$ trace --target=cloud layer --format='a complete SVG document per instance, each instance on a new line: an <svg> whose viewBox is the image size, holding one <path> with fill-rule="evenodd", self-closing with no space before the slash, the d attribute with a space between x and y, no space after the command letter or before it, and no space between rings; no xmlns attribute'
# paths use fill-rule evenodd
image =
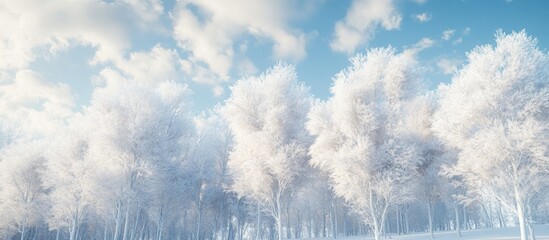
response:
<svg viewBox="0 0 549 240"><path fill-rule="evenodd" d="M391 30L399 28L402 18L400 14L396 10L393 1L389 0L354 0L347 12L345 18L335 23L334 37L330 44L331 48L335 51L350 54L354 53L359 46L366 45L373 38L376 28L380 26L387 30Z"/></svg>
<svg viewBox="0 0 549 240"><path fill-rule="evenodd" d="M235 60L238 54L247 50L247 45L242 39L246 36L251 36L256 39L265 39L272 42L272 51L275 59L281 59L295 62L303 59L306 55L306 35L299 30L288 27L288 22L290 18L290 0L277 1L261 0L256 1L236 0L219 1L213 0L188 0L179 2L173 15L174 27L174 35L179 46L190 54L185 63L185 68L193 74L193 79L198 82L214 84L219 84L218 81L225 81L229 79L233 68L237 65L237 69L248 68L255 68L246 57L235 64Z"/></svg>

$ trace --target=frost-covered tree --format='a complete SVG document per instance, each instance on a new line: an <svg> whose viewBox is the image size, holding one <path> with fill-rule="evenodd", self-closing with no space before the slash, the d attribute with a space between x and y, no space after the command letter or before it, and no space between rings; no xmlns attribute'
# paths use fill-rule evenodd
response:
<svg viewBox="0 0 549 240"><path fill-rule="evenodd" d="M46 212L46 206L45 191L41 183L41 173L44 167L44 162L43 151L46 147L42 141L35 141L13 144L3 149L0 153L0 213L2 217L8 221L2 221L9 225L0 227L6 229L9 233L18 232L21 240L26 239L26 235L30 228L39 223L42 219L42 214Z"/></svg>
<svg viewBox="0 0 549 240"><path fill-rule="evenodd" d="M530 202L549 182L549 69L549 55L537 49L537 40L527 36L524 31L505 34L500 31L496 34L496 46L486 45L477 47L468 54L468 63L457 74L449 85L440 87L440 108L434 117L434 130L448 145L459 149L459 160L453 170L460 172L468 185L479 193L496 199L516 214L519 221L521 239L527 239L528 210Z"/></svg>
<svg viewBox="0 0 549 240"><path fill-rule="evenodd" d="M413 141L420 152L422 161L419 167L419 177L416 182L417 192L414 197L420 202L426 206L429 226L429 233L434 239L433 228L436 205L443 197L444 192L441 183L442 176L439 174L441 169L442 161L442 157L444 150L440 143L434 137L431 128L431 119L435 106L432 95L430 93L424 96L420 96L407 103L405 109L405 113L408 120L404 122L405 126L404 131L410 141Z"/></svg>
<svg viewBox="0 0 549 240"><path fill-rule="evenodd" d="M278 228L278 238L282 239L282 219L283 202L298 179L303 167L307 162L307 150L310 142L310 138L305 129L306 116L310 105L310 96L307 88L302 83L298 82L294 67L283 64L278 64L261 75L247 78L237 81L231 88L232 93L222 110L223 115L227 120L234 137L235 145L229 159L228 166L234 181L232 189L240 195L260 203L265 210L275 218Z"/></svg>
<svg viewBox="0 0 549 240"><path fill-rule="evenodd" d="M405 119L403 109L407 102L413 98L417 88L417 75L415 61L409 52L397 54L393 48L371 49L366 55L359 54L351 59L351 66L336 75L331 91L333 95L328 101L316 104L309 116L308 129L316 139L310 150L312 165L329 174L336 194L344 198L355 213L361 216L363 221L371 227L375 239L379 239L384 227L387 210L391 204L408 201L412 196L414 187L406 187L417 175L417 170L421 156L420 152L408 139L403 132Z"/></svg>
<svg viewBox="0 0 549 240"><path fill-rule="evenodd" d="M86 116L94 125L90 138L89 147L90 157L95 165L100 166L101 170L96 176L96 180L101 203L108 212L114 212L115 225L113 234L115 239L121 237L125 240L135 235L136 227L141 208L147 200L151 200L159 213L150 216L156 223L156 238L161 239L164 228L163 221L172 205L166 206L176 198L178 194L170 194L175 192L177 184L170 184L180 179L178 168L185 157L186 140L192 139L193 127L189 120L188 111L187 88L183 85L171 82L164 82L153 88L139 85L121 87L98 92L93 96L92 104L85 112Z"/></svg>
<svg viewBox="0 0 549 240"><path fill-rule="evenodd" d="M197 223L197 234L199 234L204 216L207 209L213 210L211 214L216 221L214 231L220 235L223 239L227 238L227 227L230 216L229 207L229 201L234 200L228 190L230 182L227 165L230 152L233 146L233 139L232 134L226 122L219 114L219 109L215 108L213 111L203 114L195 119L195 123L197 130L198 145L188 167L189 167L197 187L192 200L196 208L198 214Z"/></svg>
<svg viewBox="0 0 549 240"><path fill-rule="evenodd" d="M50 145L49 150L45 153L46 158L44 175L42 176L43 186L47 189L50 211L47 220L50 229L61 230L68 229L70 240L77 239L79 226L90 211L93 198L93 188L90 184L91 174L93 174L94 166L88 159L88 141L85 136L86 132L82 125L73 125L73 127L64 134L60 134Z"/></svg>

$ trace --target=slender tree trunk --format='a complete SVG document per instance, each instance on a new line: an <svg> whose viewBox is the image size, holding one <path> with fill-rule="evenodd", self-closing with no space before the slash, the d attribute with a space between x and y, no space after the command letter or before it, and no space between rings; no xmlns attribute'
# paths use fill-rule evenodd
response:
<svg viewBox="0 0 549 240"><path fill-rule="evenodd" d="M137 229L139 222L140 213L139 206L138 208L134 222L131 232L130 237L131 240L135 239L135 237Z"/></svg>
<svg viewBox="0 0 549 240"><path fill-rule="evenodd" d="M408 220L408 210L410 210L408 206L406 206L406 208L404 210L404 223L406 226L406 234L410 234L410 222Z"/></svg>
<svg viewBox="0 0 549 240"><path fill-rule="evenodd" d="M20 240L24 240L25 238L26 224L22 224L22 227L21 236Z"/></svg>
<svg viewBox="0 0 549 240"><path fill-rule="evenodd" d="M456 203L454 204L455 220L455 226L457 233L458 237L461 237L461 231L459 215L459 211L458 204Z"/></svg>
<svg viewBox="0 0 549 240"><path fill-rule="evenodd" d="M122 204L120 199L117 203L117 216L115 226L115 230L113 238L114 240L118 240L119 234L120 224L122 219L121 218Z"/></svg>
<svg viewBox="0 0 549 240"><path fill-rule="evenodd" d="M323 210L322 217L322 237L325 237L323 238L327 237L326 230L326 214L325 210Z"/></svg>
<svg viewBox="0 0 549 240"><path fill-rule="evenodd" d="M258 200L257 207L257 214L256 231L256 240L259 240L261 236L261 206L259 201Z"/></svg>
<svg viewBox="0 0 549 240"><path fill-rule="evenodd" d="M156 235L158 240L162 240L163 227L164 223L164 207L161 207L159 217L158 224L157 233Z"/></svg>
<svg viewBox="0 0 549 240"><path fill-rule="evenodd" d="M529 204L526 205L527 209L527 222L529 233L530 240L536 240L535 235L533 223L532 216L531 205Z"/></svg>
<svg viewBox="0 0 549 240"><path fill-rule="evenodd" d="M283 239L282 234L282 228L281 213L281 209L280 194L277 194L276 199L277 217L276 219L278 227L278 239L281 240Z"/></svg>
<svg viewBox="0 0 549 240"><path fill-rule="evenodd" d="M378 220L376 212L376 208L374 204L374 197L373 190L370 189L369 192L369 196L370 212L373 222L373 228L374 238L375 240L379 240L380 238L381 229L379 220Z"/></svg>
<svg viewBox="0 0 549 240"><path fill-rule="evenodd" d="M127 240L128 235L128 231L130 219L129 220L130 212L130 201L128 198L127 203L125 217L125 221L123 235L123 240Z"/></svg>
<svg viewBox="0 0 549 240"><path fill-rule="evenodd" d="M202 219L202 201L200 198L198 205L198 217L197 221L196 236L196 240L200 240L201 223Z"/></svg>
<svg viewBox="0 0 549 240"><path fill-rule="evenodd" d="M348 209L344 208L343 219L343 230L344 236L347 236L348 235L347 224L347 220L346 216L347 214L347 210Z"/></svg>
<svg viewBox="0 0 549 240"><path fill-rule="evenodd" d="M76 230L77 226L76 221L76 217L74 216L73 215L72 219L70 231L70 240L75 240L76 234Z"/></svg>
<svg viewBox="0 0 549 240"><path fill-rule="evenodd" d="M103 238L105 240L107 240L107 231L108 227L106 226L108 226L106 222L105 224Z"/></svg>
<svg viewBox="0 0 549 240"><path fill-rule="evenodd" d="M241 217L240 203L241 199L239 198L238 197L237 204L237 211L236 209L237 217L237 229L236 233L238 237L238 240L240 240L242 239L242 235L241 222Z"/></svg>
<svg viewBox="0 0 549 240"><path fill-rule="evenodd" d="M338 232L337 209L337 199L338 198L334 197L332 202L333 216L332 220L333 230L333 238L336 239L337 239Z"/></svg>
<svg viewBox="0 0 549 240"><path fill-rule="evenodd" d="M525 217L524 206L524 202L516 184L515 183L514 190L515 199L516 203L517 215L519 222L521 240L527 240L526 229Z"/></svg>
<svg viewBox="0 0 549 240"><path fill-rule="evenodd" d="M428 213L429 231L431 239L434 239L433 226L433 214L432 205L430 201L428 201L427 207Z"/></svg>
<svg viewBox="0 0 549 240"><path fill-rule="evenodd" d="M75 240L78 240L80 236L79 233L80 235L80 224L76 224L76 233Z"/></svg>
<svg viewBox="0 0 549 240"><path fill-rule="evenodd" d="M286 209L286 213L287 217L286 222L287 223L286 226L286 237L287 239L291 239L291 227L290 229L291 224L290 211L289 204L287 204Z"/></svg>
<svg viewBox="0 0 549 240"><path fill-rule="evenodd" d="M56 231L56 240L59 240L60 234L60 232L58 228Z"/></svg>
<svg viewBox="0 0 549 240"><path fill-rule="evenodd" d="M400 223L401 225L400 207L401 206L397 205L396 210L396 227L397 235L401 235L401 228Z"/></svg>
<svg viewBox="0 0 549 240"><path fill-rule="evenodd" d="M500 225L501 228L505 228L506 226L506 222L502 212L502 207L500 202L498 202L498 213Z"/></svg>
<svg viewBox="0 0 549 240"><path fill-rule="evenodd" d="M224 207L226 200L226 194L224 193L223 192L220 204L220 228L221 240L224 240L225 238L226 222L227 215L225 211L225 205Z"/></svg>
<svg viewBox="0 0 549 240"><path fill-rule="evenodd" d="M467 213L466 205L463 205L463 215L464 229L468 230L469 229L470 229L468 216Z"/></svg>

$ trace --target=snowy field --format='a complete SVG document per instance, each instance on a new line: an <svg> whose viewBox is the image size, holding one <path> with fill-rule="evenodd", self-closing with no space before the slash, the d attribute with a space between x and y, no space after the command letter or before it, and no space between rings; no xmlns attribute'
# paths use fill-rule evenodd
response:
<svg viewBox="0 0 549 240"><path fill-rule="evenodd" d="M495 229L463 230L461 238L457 237L455 232L435 232L435 239L448 240L516 240L520 239L518 227L509 227L511 228ZM429 233L421 233L419 234L415 234L396 236L391 236L391 239L406 240L431 240ZM536 240L549 240L549 225L537 225L535 228L536 236ZM354 236L350 237L344 237L338 238L344 240L358 240L373 239L373 237L361 236ZM330 238L314 238L318 240L323 239L332 239Z"/></svg>

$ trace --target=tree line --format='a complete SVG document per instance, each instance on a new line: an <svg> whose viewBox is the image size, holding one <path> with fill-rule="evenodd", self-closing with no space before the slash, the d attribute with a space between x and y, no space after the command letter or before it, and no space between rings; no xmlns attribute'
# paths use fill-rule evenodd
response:
<svg viewBox="0 0 549 240"><path fill-rule="evenodd" d="M427 231L455 231L459 236L461 229L519 226L521 239L535 239L533 224L549 223L549 54L537 48L537 41L522 31L509 34L496 33L496 45L478 46L467 54L468 61L455 72L451 83L440 85L435 92L422 88L422 71L412 50L398 51L392 47L371 49L350 59L350 65L334 77L330 98L323 100L314 98L305 84L299 81L294 66L280 63L261 74L236 81L231 87L231 95L224 103L198 115L192 113L190 91L185 84L163 81L152 86L133 83L111 84L95 90L89 105L66 121L64 129L51 136L23 136L16 125L3 124L1 133L0 168L0 239L112 239L116 240L153 239L270 239L328 237L369 234L377 240L385 236Z"/></svg>

